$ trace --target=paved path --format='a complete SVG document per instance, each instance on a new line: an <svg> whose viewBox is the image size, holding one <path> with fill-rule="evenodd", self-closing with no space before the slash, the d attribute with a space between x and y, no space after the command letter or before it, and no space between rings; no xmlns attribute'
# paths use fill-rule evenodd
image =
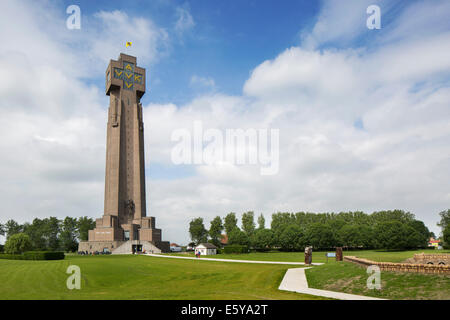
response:
<svg viewBox="0 0 450 320"><path fill-rule="evenodd" d="M146 254L146 255L155 257L166 258L187 259L193 260L206 261L216 261L225 262L246 263L267 264L272 264L293 265L304 265L304 263L300 262L290 262L270 261L266 261L244 260L225 259L209 258L196 258L192 257L172 256L160 254ZM314 263L311 265L321 265L324 263Z"/></svg>
<svg viewBox="0 0 450 320"><path fill-rule="evenodd" d="M312 295L343 300L385 300L377 298L365 296L349 294L337 292L324 290L309 288L305 272L305 270L311 268L295 268L291 269L288 269L278 289L281 290L290 291L299 293Z"/></svg>
<svg viewBox="0 0 450 320"><path fill-rule="evenodd" d="M307 267L305 268L296 268L288 269L278 289L288 291L336 299L345 300L385 300L377 298L365 296L349 294L331 291L309 288L308 285L305 270L311 267ZM297 265L305 265L301 262L291 262L269 261L241 260L209 258L200 258L176 256L160 254L146 254L144 255L155 257L164 258L185 259L201 261L212 261L227 262L244 263L267 264ZM311 265L321 265L324 263L314 263Z"/></svg>

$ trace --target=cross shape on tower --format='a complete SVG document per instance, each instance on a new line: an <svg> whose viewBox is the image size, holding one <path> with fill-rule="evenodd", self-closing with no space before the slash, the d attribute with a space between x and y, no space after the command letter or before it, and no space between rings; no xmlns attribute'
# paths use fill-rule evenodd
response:
<svg viewBox="0 0 450 320"><path fill-rule="evenodd" d="M114 78L123 80L123 88L127 90L133 90L133 84L142 84L143 79L142 78L142 74L136 73L135 72L135 65L132 63L123 61L123 69L118 68L114 68Z"/></svg>

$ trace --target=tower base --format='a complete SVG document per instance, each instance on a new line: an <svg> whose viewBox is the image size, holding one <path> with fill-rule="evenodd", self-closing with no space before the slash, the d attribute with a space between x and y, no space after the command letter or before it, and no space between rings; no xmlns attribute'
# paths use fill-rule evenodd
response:
<svg viewBox="0 0 450 320"><path fill-rule="evenodd" d="M127 241L83 241L79 243L78 252L86 252L90 254L105 252L109 252L113 254L147 253L165 253L170 252L170 243L167 241L152 242L148 241L132 240Z"/></svg>

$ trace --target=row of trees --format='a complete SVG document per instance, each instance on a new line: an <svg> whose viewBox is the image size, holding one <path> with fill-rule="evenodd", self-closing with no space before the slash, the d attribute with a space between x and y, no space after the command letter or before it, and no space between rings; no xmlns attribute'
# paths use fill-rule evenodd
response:
<svg viewBox="0 0 450 320"><path fill-rule="evenodd" d="M220 238L223 231L228 235L228 244L248 245L256 249L278 248L289 251L299 251L310 245L317 249L325 249L339 246L357 248L401 249L426 247L430 236L434 236L427 228L422 221L416 220L413 214L400 210L391 211L381 211L370 214L359 212L323 213L319 214L303 212L293 213L276 213L272 215L271 227L266 229L264 217L260 215L257 220L258 226L254 223L254 213L250 211L243 214L241 228L238 227L238 220L235 213L230 213L222 219L218 216L211 221L209 231L205 228L202 218L193 219L190 223L189 231L194 244L208 241L216 245L220 245Z"/></svg>
<svg viewBox="0 0 450 320"><path fill-rule="evenodd" d="M69 251L76 251L78 247L78 242L88 240L88 231L95 227L95 222L92 218L86 217L75 218L67 217L62 220L52 217L42 219L35 218L31 223L20 224L12 219L3 224L0 223L0 235L6 236L7 240L14 235L23 233L28 236L31 245L30 250L47 250L54 251L58 250Z"/></svg>

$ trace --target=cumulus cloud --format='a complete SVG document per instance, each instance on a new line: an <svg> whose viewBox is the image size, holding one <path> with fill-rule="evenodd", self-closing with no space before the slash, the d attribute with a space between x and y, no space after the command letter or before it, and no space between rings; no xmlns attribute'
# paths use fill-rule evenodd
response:
<svg viewBox="0 0 450 320"><path fill-rule="evenodd" d="M366 20L368 16L366 10L368 6L374 4L378 5L385 4L387 1L361 0L352 0L347 1L331 0L324 1L316 22L311 30L302 30L301 37L304 47L312 49L328 43L338 44L346 46L353 40L367 30L366 25Z"/></svg>
<svg viewBox="0 0 450 320"><path fill-rule="evenodd" d="M119 52L124 51L124 46L127 41L131 41L134 45L127 49L127 53L139 57L141 63L153 63L168 49L168 34L166 30L157 26L149 19L138 17L129 17L125 12L116 10L114 11L100 11L93 16L99 20L92 23L97 26L97 35L91 39L92 43L92 53L95 59L100 59L107 62Z"/></svg>
<svg viewBox="0 0 450 320"><path fill-rule="evenodd" d="M450 93L449 85L450 64L444 53L449 52L450 36L441 19L430 13L420 19L421 32L432 29L425 37L404 31L409 20L399 19L384 35L392 34L391 40L376 37L376 45L349 48L321 47L324 43L348 43L362 35L352 27L366 17L349 17L356 9L326 1L318 18L317 27L303 34L305 41L301 46L288 48L272 59L262 62L251 73L239 97L213 92L200 96L185 105L165 104L147 104L144 109L146 166L149 173L154 165L176 170L170 158L172 147L171 134L175 129L185 128L192 131L194 121L201 120L205 129L272 128L280 130L280 171L274 176L261 176L258 166L223 163L185 168L186 173L170 179L147 177L148 215L155 216L165 239L182 243L188 242L188 222L201 215L208 223L215 215L252 210L266 215L266 224L270 223L270 214L277 211L321 211L403 209L412 211L436 233L437 212L447 208L450 200L450 129L448 125ZM0 8L23 17L26 22L17 33L43 60L36 60L26 46L17 41L11 46L0 43L0 127L1 169L0 192L3 205L0 221L13 218L23 222L35 217L81 215L100 216L103 210L104 167L107 100L102 89L82 82L85 65L82 58L110 59L116 41L130 41L127 28L119 38L106 31L108 23L131 23L142 30L149 47L156 44L156 51L136 52L155 62L167 39L163 29L146 20L132 19L122 12L104 12L92 17L105 27L104 42L97 47L86 41L86 53L73 52L65 31L55 32L62 41L55 41L41 25L40 18L19 5ZM213 79L196 77L192 84L214 84ZM0 28L0 35L15 38L10 34ZM432 6L421 2L424 11ZM96 68L91 62L87 68ZM9 23L1 20L2 27Z"/></svg>
<svg viewBox="0 0 450 320"><path fill-rule="evenodd" d="M68 216L84 216L99 217L103 211L103 202L107 105L108 99L104 95L104 89L84 82L86 78L103 77L106 64L98 64L99 60L115 58L126 40L137 41L139 45L138 53L149 63L155 60L162 49L154 44L165 43L166 35L163 29L156 27L150 20L139 18L130 19L121 12L101 12L92 17L86 16L81 30L67 30L65 10L56 8L49 3L33 6L23 1L9 1L0 3L0 35L3 39L0 45L0 137L0 147L3 151L0 161L0 187L3 205L0 214L1 223L11 218L21 222L30 221L37 217L42 218L52 215L61 218ZM140 31L136 38L130 40L131 27ZM121 28L120 32L113 34L107 28Z"/></svg>
<svg viewBox="0 0 450 320"><path fill-rule="evenodd" d="M450 154L448 143L450 136L448 101L450 97L448 82L450 64L445 55L450 36L444 29L424 39L405 34L398 41L385 41L383 45L366 48L340 49L332 48L317 50L306 46L289 48L273 59L263 62L252 72L243 89L243 96L229 98L222 95L214 95L197 99L184 106L149 105L146 109L147 121L152 126L162 122L172 129L155 139L146 148L161 155L158 161L170 163L170 150L159 147L169 145L170 132L179 128L191 128L195 120L203 120L205 126L222 130L229 128L280 128L280 173L274 176L260 176L257 168L250 166L233 166L218 164L214 166L195 166L197 175L178 181L158 181L158 187L153 196L154 212L170 210L170 215L160 214L162 221L174 221L173 215L181 217L186 225L190 218L198 216L211 220L215 215L253 210L267 214L278 211L332 211L363 210L367 212L385 209L399 208L412 211L437 233L437 213L448 205ZM181 190L171 195L171 202L157 200L170 190ZM397 23L392 28L394 33L404 27ZM164 113L164 120L157 116L163 109L170 110ZM421 25L435 25L430 15L428 22ZM345 34L349 41L359 35ZM164 155L156 150L166 150ZM187 185L197 186L189 189Z"/></svg>

